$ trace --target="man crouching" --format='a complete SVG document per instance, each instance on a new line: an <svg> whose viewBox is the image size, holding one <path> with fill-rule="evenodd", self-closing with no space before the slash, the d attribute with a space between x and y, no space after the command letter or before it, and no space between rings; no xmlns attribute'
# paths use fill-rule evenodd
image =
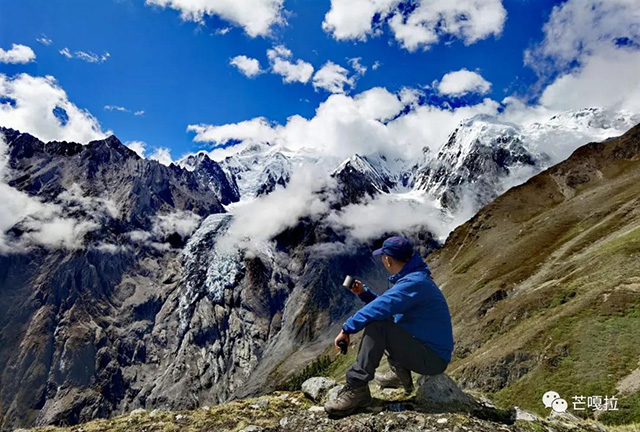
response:
<svg viewBox="0 0 640 432"><path fill-rule="evenodd" d="M373 256L381 256L382 263L390 274L389 282L394 285L379 297L360 281L356 280L351 290L367 304L347 320L335 341L336 349L341 341L349 342L349 336L364 329L356 363L346 373L346 385L336 399L326 403L325 410L331 416L345 416L372 403L368 382L375 378L382 388L403 388L408 395L413 389L411 371L424 375L436 375L444 372L451 359L453 340L451 319L447 303L442 293L431 278L429 270L419 254L415 253L409 240L403 237L392 237L384 241L382 248L373 252ZM388 374L374 374L385 352L391 369Z"/></svg>

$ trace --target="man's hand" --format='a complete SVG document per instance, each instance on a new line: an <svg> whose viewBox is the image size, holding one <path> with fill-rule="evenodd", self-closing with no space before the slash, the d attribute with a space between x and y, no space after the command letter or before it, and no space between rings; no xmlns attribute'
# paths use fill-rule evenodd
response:
<svg viewBox="0 0 640 432"><path fill-rule="evenodd" d="M359 295L363 293L364 291L364 287L363 283L359 280L355 279L353 284L351 288L351 290L354 294Z"/></svg>
<svg viewBox="0 0 640 432"><path fill-rule="evenodd" d="M336 338L335 337L334 344L335 348L339 350L341 349L338 344L341 341L345 340L348 346L350 342L350 339L349 334L348 334L343 331L342 330Z"/></svg>

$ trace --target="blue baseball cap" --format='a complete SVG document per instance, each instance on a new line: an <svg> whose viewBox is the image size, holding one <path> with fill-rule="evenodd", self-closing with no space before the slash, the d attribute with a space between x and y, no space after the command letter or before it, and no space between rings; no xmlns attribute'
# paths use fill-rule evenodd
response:
<svg viewBox="0 0 640 432"><path fill-rule="evenodd" d="M410 259L414 252L412 243L407 238L399 236L394 236L385 240L381 248L374 251L372 256L378 256L383 254L402 260Z"/></svg>

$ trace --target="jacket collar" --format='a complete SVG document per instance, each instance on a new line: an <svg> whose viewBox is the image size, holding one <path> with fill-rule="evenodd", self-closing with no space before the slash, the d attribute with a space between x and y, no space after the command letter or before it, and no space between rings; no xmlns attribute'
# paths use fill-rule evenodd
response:
<svg viewBox="0 0 640 432"><path fill-rule="evenodd" d="M426 272L429 276L430 272L427 266L424 262L419 254L415 253L411 258L398 273L389 277L388 279L390 283L394 284L403 277L410 273L419 271Z"/></svg>

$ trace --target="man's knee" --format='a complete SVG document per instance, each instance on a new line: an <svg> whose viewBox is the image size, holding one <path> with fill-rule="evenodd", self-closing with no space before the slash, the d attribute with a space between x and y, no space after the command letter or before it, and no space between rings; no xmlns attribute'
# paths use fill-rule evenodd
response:
<svg viewBox="0 0 640 432"><path fill-rule="evenodd" d="M382 333L387 331L391 327L396 324L391 321L387 320L383 321L373 321L367 324L364 329L365 333Z"/></svg>

